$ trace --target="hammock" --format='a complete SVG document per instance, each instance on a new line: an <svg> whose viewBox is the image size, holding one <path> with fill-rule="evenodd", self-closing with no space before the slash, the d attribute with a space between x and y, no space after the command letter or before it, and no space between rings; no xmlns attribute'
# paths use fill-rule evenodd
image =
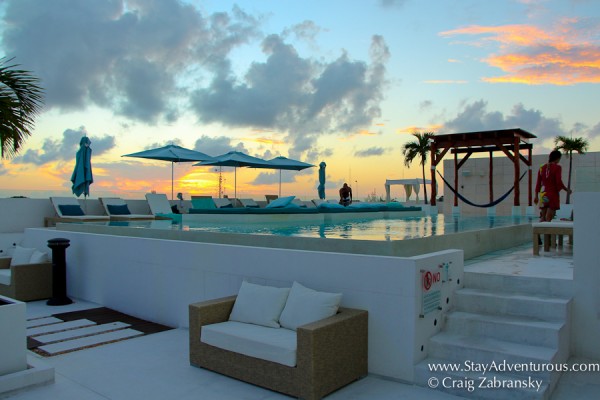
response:
<svg viewBox="0 0 600 400"><path fill-rule="evenodd" d="M467 199L455 190L444 178L439 171L437 171L439 175L446 185L460 200L469 205L476 207L482 208L486 208L494 206L502 202L505 198L509 196L514 189L514 185L502 196L496 200L486 204L476 204ZM519 182L526 175L527 171L526 171L520 176Z"/></svg>

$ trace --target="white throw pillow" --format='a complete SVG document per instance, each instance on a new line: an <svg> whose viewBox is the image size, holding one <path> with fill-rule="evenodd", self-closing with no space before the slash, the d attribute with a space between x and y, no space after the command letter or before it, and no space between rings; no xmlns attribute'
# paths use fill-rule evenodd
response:
<svg viewBox="0 0 600 400"><path fill-rule="evenodd" d="M342 293L335 293L319 292L303 286L297 282L294 282L291 289L284 309L279 320L280 324L284 328L295 330L300 326L332 316L337 313L342 296Z"/></svg>
<svg viewBox="0 0 600 400"><path fill-rule="evenodd" d="M12 266L16 265L29 264L31 257L36 250L35 248L25 248L17 245L14 250L12 256L10 265Z"/></svg>
<svg viewBox="0 0 600 400"><path fill-rule="evenodd" d="M286 302L290 289L258 285L243 281L229 319L228 320L249 323L270 327L279 328L279 318Z"/></svg>
<svg viewBox="0 0 600 400"><path fill-rule="evenodd" d="M35 250L32 255L29 262L30 263L32 264L45 263L50 261L49 257L47 253L36 250Z"/></svg>

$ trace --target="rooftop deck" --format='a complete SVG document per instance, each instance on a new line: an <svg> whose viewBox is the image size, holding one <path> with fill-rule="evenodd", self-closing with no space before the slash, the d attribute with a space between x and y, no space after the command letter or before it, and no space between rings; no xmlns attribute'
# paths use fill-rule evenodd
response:
<svg viewBox="0 0 600 400"><path fill-rule="evenodd" d="M30 352L29 357L38 358L44 363L55 368L55 383L11 393L0 397L21 400L48 398L59 398L65 400L98 399L284 399L288 397L205 370L190 366L188 356L188 329L175 329L162 332L46 358ZM531 245L493 253L468 261L465 266L465 272L551 278L569 283L573 276L573 259L570 247L534 257ZM331 399L455 399L459 397L370 375L365 378L327 397ZM570 373L563 375L551 398L555 400L578 399L595 399L600 388L598 373ZM96 307L101 305L78 301L68 306L50 307L42 301L27 303L28 318L42 317L57 313ZM571 362L586 362L572 358Z"/></svg>

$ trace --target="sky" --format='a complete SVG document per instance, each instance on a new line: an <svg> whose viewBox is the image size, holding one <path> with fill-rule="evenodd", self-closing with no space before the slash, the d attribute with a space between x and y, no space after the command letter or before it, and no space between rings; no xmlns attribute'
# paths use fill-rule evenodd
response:
<svg viewBox="0 0 600 400"><path fill-rule="evenodd" d="M534 154L548 154L557 135L587 138L591 151L600 151L600 91L600 3L595 0L253 0L234 1L220 0L5 0L0 3L0 54L38 77L45 92L44 108L18 156L0 161L0 194L39 197L70 192L76 150L83 135L92 139L94 180L90 195L141 198L148 192L171 193L171 163L130 158L122 155L173 143L214 156L233 150L268 159L280 155L314 164L327 162L326 196L333 199L345 181L353 187L355 198L364 199L368 195L385 196L384 180L422 176L418 161L406 168L401 146L412 139L411 132L453 133L518 127L534 134ZM238 168L235 179L233 169L222 167L223 193L232 196L236 180L238 197L260 199L278 192L279 171ZM219 170L182 163L174 165L175 193L219 196ZM308 199L317 198L318 171L317 167L298 172L282 172L282 194ZM403 197L400 188L392 187L392 197Z"/></svg>

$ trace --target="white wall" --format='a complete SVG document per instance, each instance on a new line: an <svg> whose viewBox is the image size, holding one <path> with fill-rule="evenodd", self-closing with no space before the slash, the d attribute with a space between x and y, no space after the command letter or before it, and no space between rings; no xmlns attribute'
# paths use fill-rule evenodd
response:
<svg viewBox="0 0 600 400"><path fill-rule="evenodd" d="M477 204L489 204L489 157L469 158L459 170L458 183L460 192L464 197ZM600 191L600 152L591 152L583 155L573 154L573 167L571 188L575 191ZM506 157L501 157L499 152L493 159L493 166L494 200L505 194L514 184L514 164ZM439 205L445 215L451 214L454 201L454 195L437 176L439 188L444 186L444 203ZM548 154L534 155L532 165L532 191L534 191L539 167L547 162ZM514 198L514 190L505 200L496 207L496 215L511 215ZM475 207L466 204L458 200L462 215L486 215L487 209ZM520 182L520 202L523 212L528 203L528 179L527 174ZM444 163L444 177L452 186L454 183L454 159L446 159ZM563 171L562 181L567 185L569 165L569 157L563 155L560 163ZM529 168L521 161L520 166L521 175ZM561 203L565 203L567 192L561 191Z"/></svg>
<svg viewBox="0 0 600 400"><path fill-rule="evenodd" d="M599 225L600 217L600 193L580 192L574 194L574 274L574 294L572 325L572 352L577 356L593 359L600 360L600 347L597 342L600 335L600 265L598 247L600 240L600 229Z"/></svg>
<svg viewBox="0 0 600 400"><path fill-rule="evenodd" d="M71 246L67 249L68 293L72 297L94 302L138 317L176 327L188 327L188 305L198 301L236 294L243 279L260 284L288 287L296 280L307 286L318 290L343 293L342 306L369 310L369 372L412 382L414 365L425 356L427 339L440 327L433 324L433 320L442 321L442 314L452 305L453 293L462 281L463 269L463 252L456 249L412 258L392 257L267 248L107 235L39 229L27 229L24 241L27 246L45 247L48 239L62 237L71 239ZM434 312L421 319L417 318L421 299L420 268L433 267L445 262L451 262L454 280L445 286L442 298L450 297L449 304L443 303L443 310Z"/></svg>

